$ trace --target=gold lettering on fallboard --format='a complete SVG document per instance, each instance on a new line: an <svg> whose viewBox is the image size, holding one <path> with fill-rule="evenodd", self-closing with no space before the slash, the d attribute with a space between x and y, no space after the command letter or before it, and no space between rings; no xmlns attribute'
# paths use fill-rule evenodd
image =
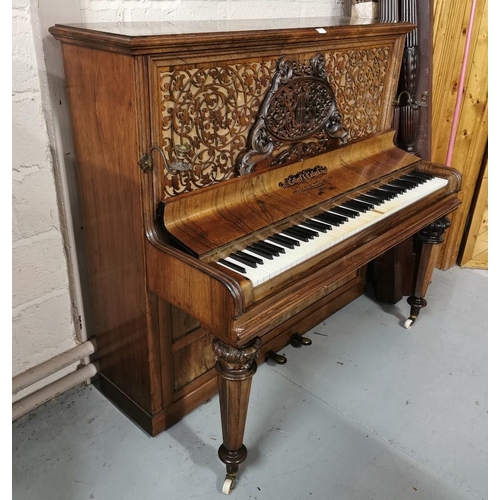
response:
<svg viewBox="0 0 500 500"><path fill-rule="evenodd" d="M326 175L328 171L327 167L318 165L317 166L300 171L295 174L290 175L277 185L281 188L288 189L304 183L307 183L312 180L322 176Z"/></svg>

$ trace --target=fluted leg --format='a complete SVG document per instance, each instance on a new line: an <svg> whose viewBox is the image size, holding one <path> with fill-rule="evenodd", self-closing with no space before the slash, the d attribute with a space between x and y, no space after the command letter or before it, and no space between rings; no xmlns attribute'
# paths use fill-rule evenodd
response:
<svg viewBox="0 0 500 500"><path fill-rule="evenodd" d="M428 286L431 280L433 271L435 267L439 253L440 246L444 240L444 233L450 226L450 222L448 218L442 217L419 232L417 236L418 241L417 256L417 261L412 294L407 300L410 307L410 316L405 323L405 328L411 328L417 317L421 309L427 305L425 298Z"/></svg>
<svg viewBox="0 0 500 500"><path fill-rule="evenodd" d="M257 337L250 343L238 349L230 346L217 339L213 340L213 349L215 356L219 390L223 443L219 449L218 454L222 462L226 464L227 473L222 492L229 494L234 486L236 474L240 464L247 458L247 449L243 444L243 440L250 393L251 380L257 368L256 359L262 344L261 339Z"/></svg>

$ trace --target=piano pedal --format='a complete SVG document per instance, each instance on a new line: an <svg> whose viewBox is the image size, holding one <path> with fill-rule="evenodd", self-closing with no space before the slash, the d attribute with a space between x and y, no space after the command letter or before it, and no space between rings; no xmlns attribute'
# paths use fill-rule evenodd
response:
<svg viewBox="0 0 500 500"><path fill-rule="evenodd" d="M310 346L312 344L312 340L308 338L302 336L298 334L293 334L291 337L291 345L294 347L306 346Z"/></svg>
<svg viewBox="0 0 500 500"><path fill-rule="evenodd" d="M266 362L269 358L270 359L281 365L285 364L287 362L287 358L285 356L275 353L277 352L272 351L268 351L266 354Z"/></svg>

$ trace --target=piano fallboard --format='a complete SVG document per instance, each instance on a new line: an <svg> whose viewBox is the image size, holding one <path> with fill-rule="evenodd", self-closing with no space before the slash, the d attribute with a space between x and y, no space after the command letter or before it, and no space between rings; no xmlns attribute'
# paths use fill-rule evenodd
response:
<svg viewBox="0 0 500 500"><path fill-rule="evenodd" d="M419 159L395 147L393 140L394 132L390 131L293 164L247 175L165 201L163 220L167 232L199 258L205 261L215 261L228 247L245 246L255 234L266 229L271 230L287 224L290 218L322 203L336 199L376 181L383 181L385 177L405 167L416 163Z"/></svg>

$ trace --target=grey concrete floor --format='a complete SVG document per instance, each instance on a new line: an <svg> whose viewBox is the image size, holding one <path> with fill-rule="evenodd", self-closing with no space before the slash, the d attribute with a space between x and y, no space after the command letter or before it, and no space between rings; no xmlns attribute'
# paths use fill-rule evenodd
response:
<svg viewBox="0 0 500 500"><path fill-rule="evenodd" d="M462 500L487 499L487 275L455 267L445 272L436 271L427 295L429 304L411 330L401 327L409 312L405 299L393 306L377 304L366 294L309 332L313 346L283 349L288 359L287 365L262 365L254 376L245 440L249 454L230 499L279 500ZM226 499L220 491L225 469L216 456L221 437L217 396L165 432L152 439L133 424L90 385L70 391L13 423L13 499L18 500L149 500Z"/></svg>

